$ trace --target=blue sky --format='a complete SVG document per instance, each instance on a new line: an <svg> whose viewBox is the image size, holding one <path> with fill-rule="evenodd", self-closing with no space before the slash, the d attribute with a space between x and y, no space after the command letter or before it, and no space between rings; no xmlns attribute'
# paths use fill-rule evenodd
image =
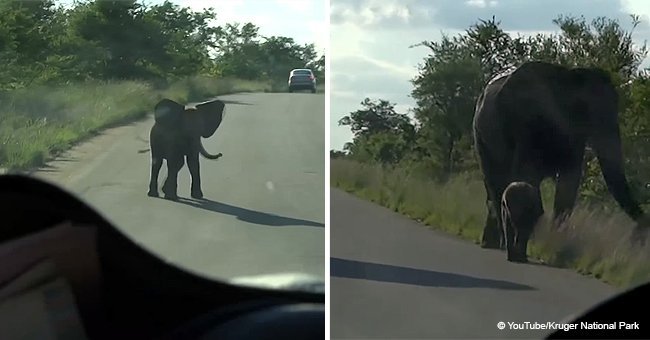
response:
<svg viewBox="0 0 650 340"><path fill-rule="evenodd" d="M352 136L348 128L338 126L337 122L343 116L359 108L361 102L365 97L386 99L397 104L398 111L405 112L415 104L409 96L413 86L408 82L417 74L417 65L428 55L428 49L422 47L409 49L408 46L426 40L439 40L443 33L454 34L462 31L479 18L488 19L495 15L501 22L503 28L511 33L526 35L541 32L554 32L556 28L551 21L560 14L584 15L587 20L600 16L619 19L626 27L630 27L629 13L641 15L642 25L635 30L635 41L642 44L650 35L650 1L645 0L339 0L330 0L330 65L331 69L330 78L331 89L330 104L331 148L339 150ZM650 65L646 59L645 66Z"/></svg>
<svg viewBox="0 0 650 340"><path fill-rule="evenodd" d="M318 52L322 53L325 49L328 37L327 30L327 7L326 0L197 0L174 0L170 2L185 7L189 7L194 10L200 10L204 8L213 7L217 15L217 24L240 22L242 23L251 22L260 27L259 31L261 35L269 36L273 35L291 37L299 44L314 43ZM165 0L141 0L140 3L153 4L163 3ZM72 3L72 0L55 0L56 3Z"/></svg>

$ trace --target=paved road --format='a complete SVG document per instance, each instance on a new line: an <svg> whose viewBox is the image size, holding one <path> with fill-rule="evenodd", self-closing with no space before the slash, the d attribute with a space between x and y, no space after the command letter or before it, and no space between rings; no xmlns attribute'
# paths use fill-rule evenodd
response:
<svg viewBox="0 0 650 340"><path fill-rule="evenodd" d="M152 119L107 131L101 136L72 150L69 154L35 175L58 183L78 194L101 212L129 235L149 249L182 266L218 278L225 278L282 272L300 272L324 278L324 119L324 94L295 93L291 94L242 94L219 97L227 102L225 118L216 135L203 142L210 153L223 152L223 157L217 161L201 159L202 186L206 200L202 202L190 199L177 202L147 197L151 153L146 152ZM189 198L190 175L185 165L179 176L179 196ZM158 184L163 183L166 173L164 165Z"/></svg>
<svg viewBox="0 0 650 340"><path fill-rule="evenodd" d="M504 252L482 249L478 246L426 228L398 214L340 191L332 189L330 210L331 222L330 296L331 310L331 338L431 339L436 338L543 338L549 331L533 331L497 330L497 322L538 322L561 321L571 314L580 312L603 299L616 293L615 289L598 281L580 276L568 270L555 269L539 265L507 263Z"/></svg>

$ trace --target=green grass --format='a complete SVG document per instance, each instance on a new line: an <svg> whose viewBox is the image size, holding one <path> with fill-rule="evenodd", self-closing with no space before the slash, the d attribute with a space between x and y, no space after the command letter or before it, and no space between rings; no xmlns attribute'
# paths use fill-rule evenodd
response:
<svg viewBox="0 0 650 340"><path fill-rule="evenodd" d="M3 104L0 108L0 169L18 170L41 166L48 160L77 143L107 128L127 123L145 117L152 109L156 102L165 97L182 102L200 101L213 96L241 92L267 92L272 86L268 83L230 79L219 79L203 76L198 76L177 81L161 89L149 83L136 81L104 82L92 82L55 87L43 86L7 92L0 94L0 100Z"/></svg>
<svg viewBox="0 0 650 340"><path fill-rule="evenodd" d="M443 184L414 177L405 168L389 169L342 159L332 159L330 169L331 185L388 208L423 223L431 228L444 231L476 243L478 247L486 215L485 192L478 173L459 174ZM630 287L650 280L650 250L631 245L629 238L634 223L621 212L596 206L588 206L579 204L565 225L558 230L551 231L548 215L541 219L529 246L529 256L541 260L548 265L573 269L619 287ZM550 182L544 182L542 188L545 211L551 210L553 186Z"/></svg>

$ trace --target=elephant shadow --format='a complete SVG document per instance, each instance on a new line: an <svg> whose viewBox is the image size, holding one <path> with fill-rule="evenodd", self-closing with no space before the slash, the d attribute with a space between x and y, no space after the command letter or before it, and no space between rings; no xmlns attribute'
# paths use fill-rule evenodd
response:
<svg viewBox="0 0 650 340"><path fill-rule="evenodd" d="M288 217L252 210L206 199L195 199L179 198L176 202L202 209L222 214L234 216L239 220L255 224L278 227L279 226L299 226L320 227L324 227L323 223Z"/></svg>
<svg viewBox="0 0 650 340"><path fill-rule="evenodd" d="M412 268L353 260L331 257L330 260L330 276L335 277L368 280L431 287L468 288L488 288L506 290L537 290L530 286L507 281L481 278L466 275Z"/></svg>

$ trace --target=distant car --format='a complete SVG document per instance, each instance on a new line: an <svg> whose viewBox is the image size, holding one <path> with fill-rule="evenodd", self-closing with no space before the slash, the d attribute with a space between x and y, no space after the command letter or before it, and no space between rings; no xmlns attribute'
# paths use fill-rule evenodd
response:
<svg viewBox="0 0 650 340"><path fill-rule="evenodd" d="M289 75L288 84L289 92L293 92L296 90L309 90L313 93L317 92L316 91L316 79L311 69L292 69Z"/></svg>

